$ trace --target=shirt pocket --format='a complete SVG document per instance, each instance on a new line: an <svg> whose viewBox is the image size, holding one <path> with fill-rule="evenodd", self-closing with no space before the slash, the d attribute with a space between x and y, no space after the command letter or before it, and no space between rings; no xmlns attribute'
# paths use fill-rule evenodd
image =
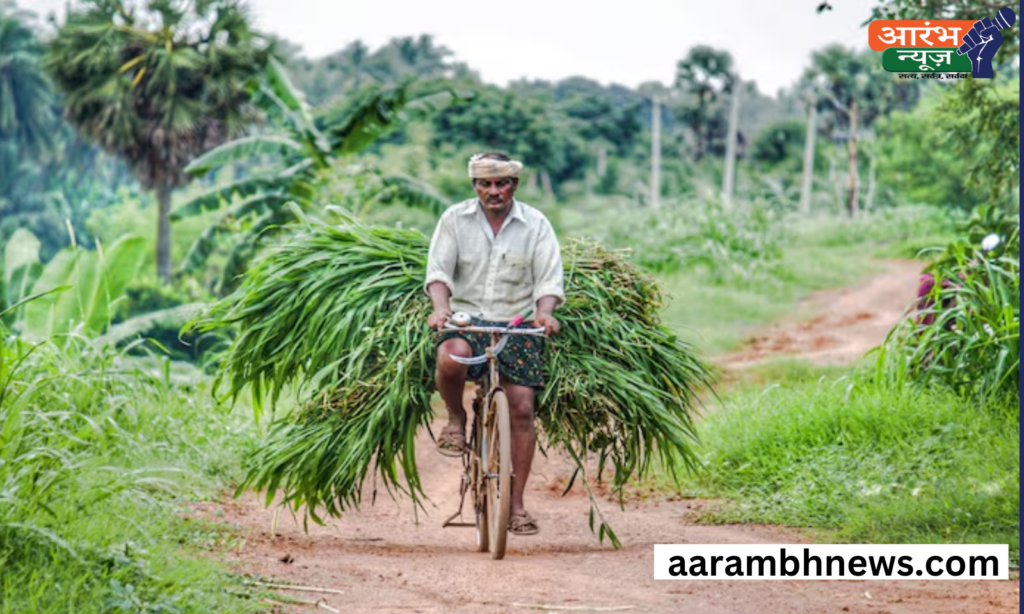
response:
<svg viewBox="0 0 1024 614"><path fill-rule="evenodd" d="M526 254L513 252L508 252L502 256L497 273L497 278L500 282L516 286L520 285L524 285L532 282L532 277L531 260Z"/></svg>

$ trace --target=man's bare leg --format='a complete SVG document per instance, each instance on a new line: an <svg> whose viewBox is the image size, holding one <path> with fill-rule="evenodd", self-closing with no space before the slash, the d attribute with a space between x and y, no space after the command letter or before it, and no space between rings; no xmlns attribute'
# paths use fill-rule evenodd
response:
<svg viewBox="0 0 1024 614"><path fill-rule="evenodd" d="M536 435L534 423L535 393L534 389L527 386L504 383L503 387L509 400L511 419L512 440L511 441L513 474L511 508L511 516L521 516L525 514L524 497L525 487L530 473L536 445Z"/></svg>
<svg viewBox="0 0 1024 614"><path fill-rule="evenodd" d="M438 348L435 376L436 387L445 403L447 409L449 421L449 428L456 429L465 436L466 413L463 404L463 395L469 367L451 359L450 354L462 357L471 357L472 351L468 342L461 338L450 338L440 344Z"/></svg>

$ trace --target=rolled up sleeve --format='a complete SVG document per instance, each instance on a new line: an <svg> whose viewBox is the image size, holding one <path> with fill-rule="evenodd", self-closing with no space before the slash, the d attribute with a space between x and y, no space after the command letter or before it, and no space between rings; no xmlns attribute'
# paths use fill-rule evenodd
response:
<svg viewBox="0 0 1024 614"><path fill-rule="evenodd" d="M455 233L453 211L449 210L440 219L433 235L428 254L424 291L429 294L429 286L436 282L443 282L449 289L450 293L454 294L454 277L458 256L458 246Z"/></svg>
<svg viewBox="0 0 1024 614"><path fill-rule="evenodd" d="M543 219L541 229L535 247L533 262L534 291L533 298L534 303L544 296L553 296L557 299L556 308L565 303L565 297L563 287L563 267L559 243L552 227L547 219Z"/></svg>

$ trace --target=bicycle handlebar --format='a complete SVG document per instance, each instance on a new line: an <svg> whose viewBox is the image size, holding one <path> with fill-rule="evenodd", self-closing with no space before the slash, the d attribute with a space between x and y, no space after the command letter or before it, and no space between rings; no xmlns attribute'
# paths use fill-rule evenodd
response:
<svg viewBox="0 0 1024 614"><path fill-rule="evenodd" d="M546 334L546 327L532 328L491 327L483 326L459 326L455 325L450 322L446 322L443 329L447 331L472 332L485 333L510 334L520 335L543 336Z"/></svg>
<svg viewBox="0 0 1024 614"><path fill-rule="evenodd" d="M488 326L458 326L447 320L442 329L446 331L492 333L502 336L494 347L488 351L490 355L495 356L505 348L510 335L546 336L546 327L532 328L513 328L509 326L500 327ZM456 362L467 365L482 364L488 360L488 354L466 358L450 354L450 358Z"/></svg>

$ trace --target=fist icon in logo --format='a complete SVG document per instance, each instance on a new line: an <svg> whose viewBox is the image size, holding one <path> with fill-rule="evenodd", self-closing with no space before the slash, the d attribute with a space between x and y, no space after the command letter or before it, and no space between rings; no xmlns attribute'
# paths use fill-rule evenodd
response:
<svg viewBox="0 0 1024 614"><path fill-rule="evenodd" d="M994 19L985 18L975 23L972 29L964 35L964 42L957 50L958 55L968 55L972 64L972 75L976 78L993 78L992 59L1004 41L1000 30L1011 27L1016 22L1016 13L1008 7L1000 9Z"/></svg>

